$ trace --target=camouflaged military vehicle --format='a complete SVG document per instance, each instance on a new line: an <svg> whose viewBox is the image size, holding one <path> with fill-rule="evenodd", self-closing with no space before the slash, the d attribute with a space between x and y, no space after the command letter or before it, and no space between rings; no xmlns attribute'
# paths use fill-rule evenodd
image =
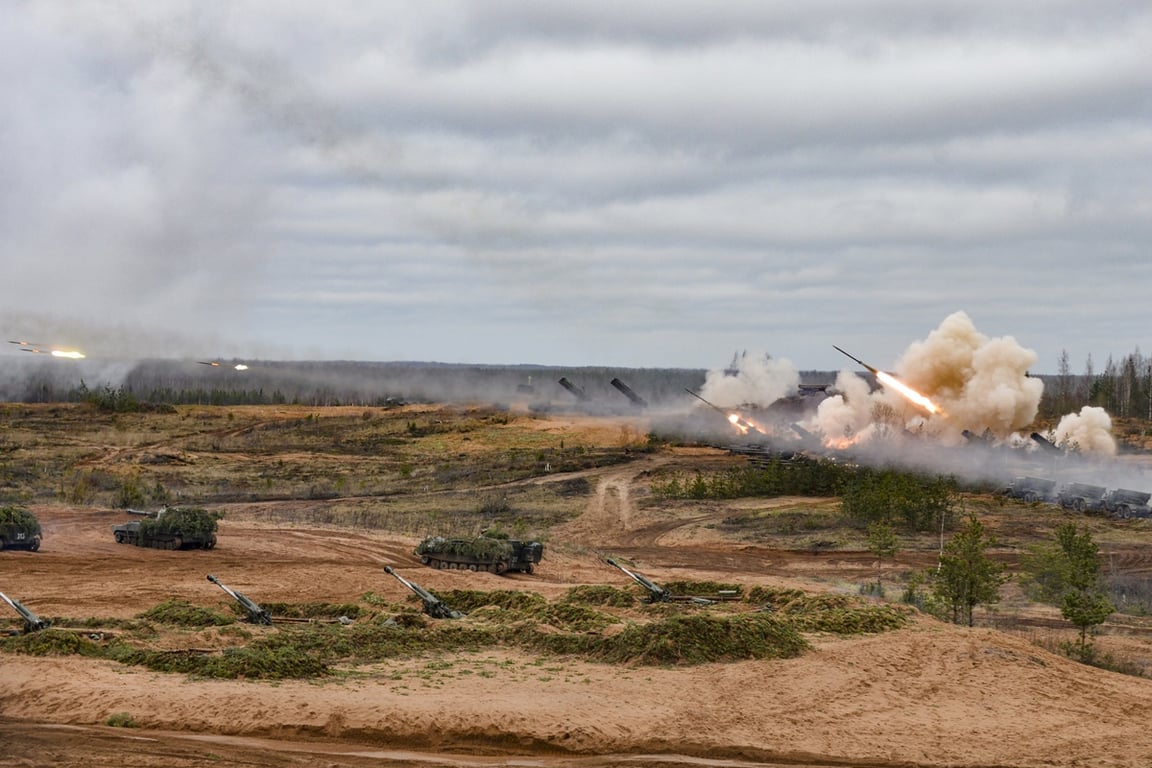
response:
<svg viewBox="0 0 1152 768"><path fill-rule="evenodd" d="M24 549L36 551L40 548L42 537L41 527L35 516L25 508L14 506L0 506L0 550L9 549Z"/></svg>
<svg viewBox="0 0 1152 768"><path fill-rule="evenodd" d="M543 544L535 541L525 542L482 535L474 538L449 538L438 536L427 537L416 546L415 553L424 565L440 569L482 571L499 574L509 571L532 573L534 567L542 558Z"/></svg>
<svg viewBox="0 0 1152 768"><path fill-rule="evenodd" d="M165 508L155 512L140 511L129 509L128 513L140 516L145 519L120 524L113 527L114 538L117 543L171 550L191 548L212 549L216 544L217 516L202 508L189 507L185 508Z"/></svg>

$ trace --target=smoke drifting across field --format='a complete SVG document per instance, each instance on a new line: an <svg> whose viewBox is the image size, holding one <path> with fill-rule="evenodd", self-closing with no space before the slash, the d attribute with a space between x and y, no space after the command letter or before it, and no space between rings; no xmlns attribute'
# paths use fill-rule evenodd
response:
<svg viewBox="0 0 1152 768"><path fill-rule="evenodd" d="M883 383L889 374L850 369L839 371L829 396L797 420L801 428L813 434L825 448L845 451L858 461L899 464L981 480L1001 480L1015 473L1038 472L1064 477L1081 472L1124 487L1151 485L1148 481L1120 468L1098 463L1117 454L1110 416L1101 408L1089 407L1063 417L1056 429L1043 436L1064 451L1046 451L1028 432L1038 414L1045 385L1027 372L1038 356L1011 336L992 338L980 332L966 312L958 311L945 318L926 338L911 343L891 369L896 382ZM730 369L709 371L702 395L716 405L748 412L751 407L762 409L782 398L797 399L799 377L789 361L744 355ZM770 418L762 425L772 444L783 446L798 443L797 433L781 418ZM922 407L896 388L902 384L931 400L931 408Z"/></svg>

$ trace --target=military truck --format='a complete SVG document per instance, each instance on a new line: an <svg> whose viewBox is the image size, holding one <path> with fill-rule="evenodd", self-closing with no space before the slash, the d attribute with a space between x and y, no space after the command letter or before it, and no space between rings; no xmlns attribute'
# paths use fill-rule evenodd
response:
<svg viewBox="0 0 1152 768"><path fill-rule="evenodd" d="M1152 493L1143 492L1125 489L1117 489L1109 492L1101 499L1100 506L1103 510L1118 518L1125 519L1135 517L1145 518L1152 516L1152 509L1148 503Z"/></svg>
<svg viewBox="0 0 1152 768"><path fill-rule="evenodd" d="M542 559L543 544L536 541L525 542L482 535L472 538L448 538L440 536L427 537L416 546L415 553L425 565L439 569L481 571L499 574L509 571L532 573L535 565Z"/></svg>
<svg viewBox="0 0 1152 768"><path fill-rule="evenodd" d="M34 515L24 507L10 506L0 506L0 550L7 549L25 549L36 552L40 547L42 539L42 532L40 524Z"/></svg>
<svg viewBox="0 0 1152 768"><path fill-rule="evenodd" d="M128 513L140 516L144 519L120 524L113 527L114 538L117 543L171 550L193 548L212 549L216 544L217 516L202 508L187 507L183 508L166 508L153 512L128 509Z"/></svg>
<svg viewBox="0 0 1152 768"><path fill-rule="evenodd" d="M1056 481L1043 478L1026 476L1018 477L1011 481L1003 491L1004 495L1029 502L1051 501L1056 485Z"/></svg>
<svg viewBox="0 0 1152 768"><path fill-rule="evenodd" d="M1104 487L1079 483L1070 483L1058 493L1056 500L1062 507L1069 508L1082 513L1102 510L1102 501L1107 491Z"/></svg>

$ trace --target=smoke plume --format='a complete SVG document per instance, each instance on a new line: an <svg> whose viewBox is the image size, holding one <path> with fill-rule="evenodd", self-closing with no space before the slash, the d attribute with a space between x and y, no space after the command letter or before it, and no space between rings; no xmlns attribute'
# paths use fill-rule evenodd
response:
<svg viewBox="0 0 1152 768"><path fill-rule="evenodd" d="M844 440L846 429L853 431L855 443L866 439L876 431L865 428L874 421L922 434L932 435L947 445L961 443L964 430L979 434L988 433L1003 441L1036 419L1044 383L1027 375L1028 368L1036 362L1036 353L1021 346L1013 337L990 338L979 332L966 313L959 311L947 317L925 340L912 343L895 364L896 377L940 406L941 413L930 414L890 389L864 390L852 380L860 377L843 371L836 382L842 394L820 404L814 426L832 445Z"/></svg>
<svg viewBox="0 0 1152 768"><path fill-rule="evenodd" d="M797 392L800 381L799 373L788 359L774 359L766 355L745 355L736 357L732 370L710 370L707 374L701 393L704 398L721 407L732 408L743 406L766 408L779 399Z"/></svg>
<svg viewBox="0 0 1152 768"><path fill-rule="evenodd" d="M1063 416L1054 432L1054 442L1058 446L1088 454L1114 456L1117 450L1116 443L1111 433L1111 418L1103 408L1092 406L1084 406L1078 414L1072 413Z"/></svg>

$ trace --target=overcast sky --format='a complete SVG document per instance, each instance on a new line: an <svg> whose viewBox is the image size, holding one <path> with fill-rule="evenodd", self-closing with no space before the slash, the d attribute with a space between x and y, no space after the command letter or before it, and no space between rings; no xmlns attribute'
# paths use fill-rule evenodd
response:
<svg viewBox="0 0 1152 768"><path fill-rule="evenodd" d="M1039 355L1036 372L1054 372L1062 349L1080 372L1086 359L1152 350L1152 5L1114 0L1009 3L987 0L632 2L375 2L10 0L0 5L0 321L8 338L84 345L90 354L219 356L715 368L743 349L789 358L800 369L838 369L834 343L879 367L889 365L954 311L964 310L988 337L1012 336Z"/></svg>

